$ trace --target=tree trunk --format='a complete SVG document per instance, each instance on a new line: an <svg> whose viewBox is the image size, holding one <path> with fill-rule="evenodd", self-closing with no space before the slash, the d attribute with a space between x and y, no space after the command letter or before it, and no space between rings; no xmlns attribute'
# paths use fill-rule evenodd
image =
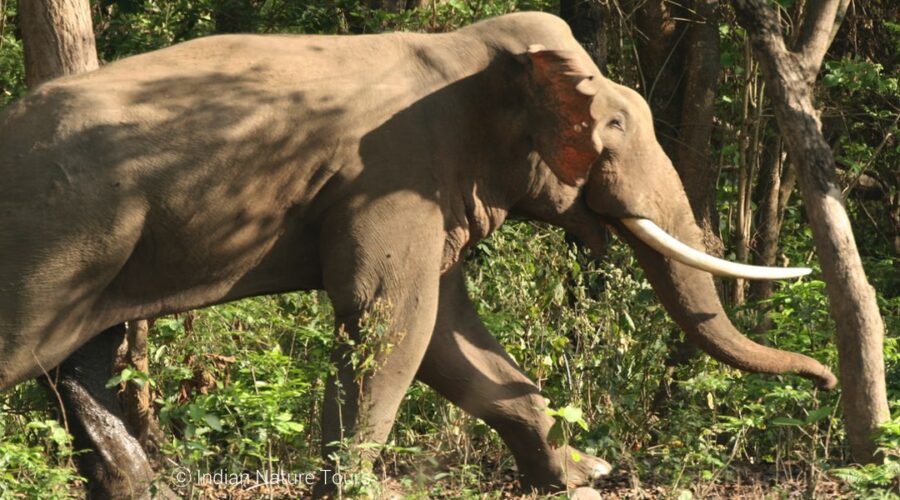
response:
<svg viewBox="0 0 900 500"><path fill-rule="evenodd" d="M893 229L894 233L893 238L893 247L895 255L900 256L900 193L894 193L891 197L890 202L892 207L890 212L893 225Z"/></svg>
<svg viewBox="0 0 900 500"><path fill-rule="evenodd" d="M715 190L718 173L717 163L711 161L710 141L713 125L716 92L721 71L720 63L717 0L694 0L681 7L665 0L651 0L641 4L635 12L635 20L639 33L635 34L640 66L645 81L643 91L652 110L658 139L679 173L698 223L703 230L707 253L720 256L724 254L724 246L719 235Z"/></svg>
<svg viewBox="0 0 900 500"><path fill-rule="evenodd" d="M785 174L786 166L781 137L770 137L764 150L765 154L760 166L757 189L754 197L757 207L755 236L752 240L752 253L754 266L776 266L779 236L783 220L783 213L795 179L789 172ZM773 291L773 282L768 280L755 280L749 282L749 299L759 301L769 298Z"/></svg>
<svg viewBox="0 0 900 500"><path fill-rule="evenodd" d="M679 20L686 18L687 14L677 5L664 0L646 0L627 5L626 10L634 12L635 31L632 35L636 46L637 57L643 80L640 85L640 90L646 99L652 111L657 138L674 163L674 145L678 139L679 133L678 128L682 106L683 80L685 69L685 39L688 28L684 22ZM682 166L675 164L677 170Z"/></svg>
<svg viewBox="0 0 900 500"><path fill-rule="evenodd" d="M163 435L153 411L149 384L139 385L133 381L128 381L121 397L128 425L144 448L156 452L163 441ZM149 373L148 347L147 343L149 324L148 320L127 321L125 346L127 351L119 358L143 373Z"/></svg>
<svg viewBox="0 0 900 500"><path fill-rule="evenodd" d="M587 2L579 0L560 0L560 17L565 20L572 30L574 36L591 57L602 73L606 74L606 68L608 52L608 46L607 33L604 27L608 13L608 7L605 7L598 2Z"/></svg>
<svg viewBox="0 0 900 500"><path fill-rule="evenodd" d="M826 51L841 20L845 0L809 2L800 31L798 50L790 52L786 47L775 13L764 0L736 0L735 6L740 24L746 29L766 79L774 106L776 118L790 156L796 163L801 191L813 231L817 251L827 286L832 315L836 323L845 424L853 457L858 462L874 462L877 458L873 434L881 423L889 418L885 382L883 355L884 326L877 306L875 293L866 278L836 180L833 154L821 131L820 121L812 100L812 87Z"/></svg>
<svg viewBox="0 0 900 500"><path fill-rule="evenodd" d="M23 38L27 85L32 88L48 80L59 77L98 69L98 62L89 4L89 0L24 0L19 2L19 19Z"/></svg>
<svg viewBox="0 0 900 500"><path fill-rule="evenodd" d="M215 26L216 33L239 33L251 31L256 13L255 4L252 0L214 0L212 16Z"/></svg>
<svg viewBox="0 0 900 500"><path fill-rule="evenodd" d="M685 64L688 69L685 76L679 126L679 139L674 147L674 160L685 187L698 223L703 230L705 246L712 255L721 255L725 252L718 230L719 220L716 201L716 186L718 175L718 166L711 158L710 140L714 121L716 92L721 72L717 7L718 0L696 0L691 3L693 15L692 23L686 35L688 49Z"/></svg>
<svg viewBox="0 0 900 500"><path fill-rule="evenodd" d="M737 191L737 201L734 217L734 231L732 243L736 262L747 262L751 239L752 213L751 194L753 182L759 165L759 157L760 129L762 129L764 100L764 84L758 76L758 66L752 55L751 45L747 42L745 46L745 81L742 91L742 118L739 136L740 158ZM745 301L745 290L746 280L738 278L732 281L731 302L735 305L742 305Z"/></svg>

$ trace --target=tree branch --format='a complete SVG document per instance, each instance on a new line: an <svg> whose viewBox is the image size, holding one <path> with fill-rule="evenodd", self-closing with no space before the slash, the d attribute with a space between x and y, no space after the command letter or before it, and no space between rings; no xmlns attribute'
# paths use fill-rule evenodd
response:
<svg viewBox="0 0 900 500"><path fill-rule="evenodd" d="M801 55L807 77L812 82L815 78L824 57L842 21L850 0L813 0L810 1L802 19L794 51Z"/></svg>
<svg viewBox="0 0 900 500"><path fill-rule="evenodd" d="M768 7L765 1L755 0L734 0L736 14L740 24L744 26L752 40L763 45L760 49L777 56L782 56L790 52L785 45L778 19L774 11Z"/></svg>
<svg viewBox="0 0 900 500"><path fill-rule="evenodd" d="M773 9L769 8L765 1L753 0L735 0L735 9L740 23L747 28L755 44L762 45L756 48L769 53L780 59L786 59L800 68L805 84L812 85L819 71L824 57L840 25L849 4L849 0L811 0L799 28L799 33L793 50L789 50L785 44L778 18ZM796 72L779 69L778 73L783 75Z"/></svg>

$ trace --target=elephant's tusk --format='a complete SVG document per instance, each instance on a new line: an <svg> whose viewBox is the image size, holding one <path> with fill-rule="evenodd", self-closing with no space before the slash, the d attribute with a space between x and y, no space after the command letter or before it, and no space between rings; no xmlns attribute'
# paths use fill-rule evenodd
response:
<svg viewBox="0 0 900 500"><path fill-rule="evenodd" d="M645 243L660 253L686 265L709 272L715 275L756 280L769 280L797 278L811 273L811 269L803 267L793 268L767 267L749 265L731 262L711 256L688 246L672 236L650 220L642 218L623 218L622 222L627 228Z"/></svg>

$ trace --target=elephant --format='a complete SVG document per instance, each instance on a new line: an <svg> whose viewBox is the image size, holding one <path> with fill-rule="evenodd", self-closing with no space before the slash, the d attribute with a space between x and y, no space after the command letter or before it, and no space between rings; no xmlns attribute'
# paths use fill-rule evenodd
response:
<svg viewBox="0 0 900 500"><path fill-rule="evenodd" d="M464 286L464 254L510 218L525 218L564 228L596 253L602 249L608 229L630 246L663 307L690 339L716 360L743 370L775 374L794 372L829 390L837 384L832 372L810 357L757 344L738 332L726 315L714 287L713 275L773 280L803 276L809 269L761 268L727 262L703 253L702 237L678 174L655 138L651 111L640 94L605 78L559 17L534 12L503 15L443 34L397 33L349 36L277 35L222 35L198 39L111 63L96 71L47 82L0 113L0 359L0 388L7 388L58 365L87 442L99 451L86 473L98 495L139 491L151 476L144 455L122 431L104 386L106 367L125 321L180 312L251 296L302 290L325 290L335 310L335 331L359 339L362 321L380 304L388 304L386 335L371 340L377 367L361 375L354 368L347 343L334 349L335 375L328 380L322 418L324 444L343 438L348 446L385 442L406 389L416 378L496 430L514 454L523 484L543 491L585 485L611 470L607 461L585 454L576 464L567 449L552 447L546 436L552 424L537 386L527 378L481 322ZM360 468L371 462L377 450L360 446Z"/></svg>

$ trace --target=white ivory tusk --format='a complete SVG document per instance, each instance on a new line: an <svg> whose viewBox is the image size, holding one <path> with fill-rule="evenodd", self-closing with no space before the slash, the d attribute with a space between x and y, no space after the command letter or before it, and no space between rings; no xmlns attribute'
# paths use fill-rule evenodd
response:
<svg viewBox="0 0 900 500"><path fill-rule="evenodd" d="M650 220L642 218L623 218L622 222L627 228L645 243L660 253L686 265L709 272L715 275L755 280L769 280L797 278L811 273L811 269L802 267L796 268L766 267L735 263L714 257L688 246L667 233L661 228Z"/></svg>

